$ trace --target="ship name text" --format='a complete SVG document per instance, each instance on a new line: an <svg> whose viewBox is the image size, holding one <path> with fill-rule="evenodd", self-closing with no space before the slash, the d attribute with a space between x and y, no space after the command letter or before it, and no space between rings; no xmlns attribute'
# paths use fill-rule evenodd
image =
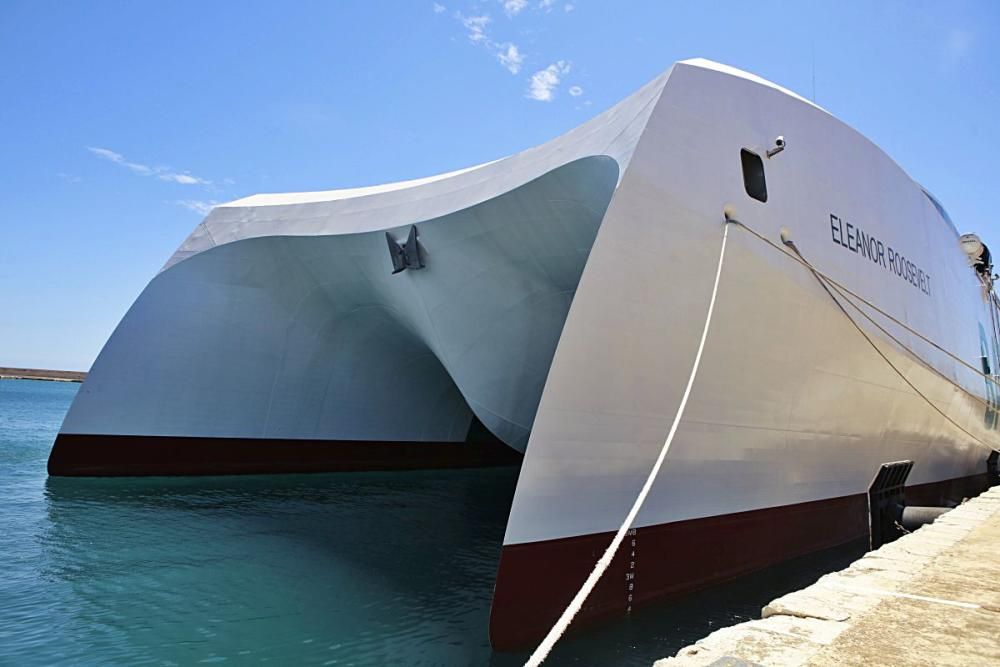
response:
<svg viewBox="0 0 1000 667"><path fill-rule="evenodd" d="M865 258L895 274L927 295L931 294L931 277L925 271L889 245L856 225L831 214L830 219L831 237L833 242Z"/></svg>

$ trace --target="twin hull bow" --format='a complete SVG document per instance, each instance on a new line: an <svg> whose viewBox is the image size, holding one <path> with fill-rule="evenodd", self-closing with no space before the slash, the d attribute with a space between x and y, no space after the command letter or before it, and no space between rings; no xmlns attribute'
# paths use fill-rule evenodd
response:
<svg viewBox="0 0 1000 667"><path fill-rule="evenodd" d="M501 555L490 626L496 648L524 646L542 636L589 573L633 501L660 449L681 396L705 317L726 212L778 244L783 233L814 266L969 363L997 366L993 313L941 207L878 148L818 107L764 80L699 59L680 63L623 102L558 139L508 158L439 177L358 190L249 197L214 209L142 293L104 347L66 418L48 463L53 475L197 474L476 465L524 457ZM866 490L881 462L914 459L909 496L927 502L960 497L985 483L987 445L996 442L992 392L978 375L888 320L880 321L910 352L862 321L887 364L803 266L741 229L733 229L701 370L675 441L629 538L582 611L585 618L619 613L651 600L696 589L793 556L853 540L867 532ZM400 255L414 225L420 261ZM788 148L770 159L765 155L780 134Z"/></svg>

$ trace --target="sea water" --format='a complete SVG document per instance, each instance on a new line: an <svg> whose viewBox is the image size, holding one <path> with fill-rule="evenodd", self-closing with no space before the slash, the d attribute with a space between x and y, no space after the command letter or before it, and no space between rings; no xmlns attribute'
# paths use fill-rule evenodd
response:
<svg viewBox="0 0 1000 667"><path fill-rule="evenodd" d="M80 384L0 379L0 665L73 664L184 665L188 664L445 665L517 665L525 655L492 653L487 638L489 607L504 528L518 473L517 467L448 471L171 478L47 478L45 461L62 419ZM843 566L858 555L856 546L800 560L697 595L636 612L630 618L562 640L547 665L617 664L646 666L722 626L758 617L762 605L777 595L808 584L823 572Z"/></svg>

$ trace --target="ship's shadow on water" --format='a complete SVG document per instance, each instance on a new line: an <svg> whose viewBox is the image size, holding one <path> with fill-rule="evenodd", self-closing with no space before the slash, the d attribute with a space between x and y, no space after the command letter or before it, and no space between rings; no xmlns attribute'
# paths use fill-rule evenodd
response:
<svg viewBox="0 0 1000 667"><path fill-rule="evenodd" d="M479 470L230 477L98 479L48 478L44 491L48 523L39 536L42 574L61 590L63 612L54 620L60 633L85 638L51 653L52 657L132 662L145 659L183 663L205 660L273 661L319 664L331 661L347 664L491 664L501 667L522 663L525 654L492 654L487 639L488 612L502 539L518 472L516 466ZM700 594L638 611L630 618L572 633L556 649L549 664L649 664L721 626L759 616L761 606L777 595L812 582L820 573L841 567L860 553L860 544L797 560Z"/></svg>
<svg viewBox="0 0 1000 667"><path fill-rule="evenodd" d="M75 605L88 616L89 633L99 635L97 643L112 650L99 656L114 659L152 657L184 662L225 657L252 660L265 659L319 664L331 660L353 664L480 664L488 662L487 618L499 550L518 470L508 467L481 470L234 477L105 479L49 478L44 485L49 530L42 536L45 576L68 587Z"/></svg>
<svg viewBox="0 0 1000 667"><path fill-rule="evenodd" d="M482 563L471 555L490 559L490 568L495 567L517 476L516 466L492 469L432 472L315 474L265 476L125 478L47 478L45 494L52 528L63 540L113 545L133 531L144 531L155 525L162 541L167 541L175 530L184 541L196 540L198 550L207 553L233 539L245 539L249 548L255 540L282 539L304 556L346 561L405 588L419 588L421 581L406 564L420 563L422 576L438 569L452 573L435 582L438 595L467 582L456 569L472 565L478 575ZM111 521L118 516L129 519L129 527ZM108 521L105 525L94 525L100 516ZM81 523L81 509L88 512Z"/></svg>

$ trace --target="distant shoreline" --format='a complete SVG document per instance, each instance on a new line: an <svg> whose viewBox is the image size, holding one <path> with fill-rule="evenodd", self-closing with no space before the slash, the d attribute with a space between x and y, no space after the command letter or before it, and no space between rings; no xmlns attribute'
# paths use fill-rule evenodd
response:
<svg viewBox="0 0 1000 667"><path fill-rule="evenodd" d="M0 379L24 379L54 381L69 382L81 382L87 378L87 372L55 370L0 367Z"/></svg>

